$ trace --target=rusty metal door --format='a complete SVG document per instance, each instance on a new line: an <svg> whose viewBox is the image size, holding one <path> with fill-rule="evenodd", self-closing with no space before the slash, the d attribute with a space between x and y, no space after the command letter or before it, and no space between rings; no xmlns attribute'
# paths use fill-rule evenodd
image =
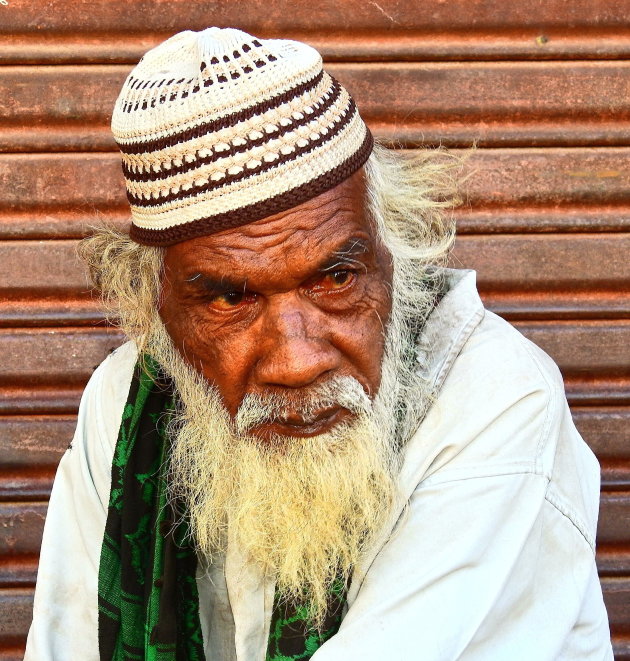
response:
<svg viewBox="0 0 630 661"><path fill-rule="evenodd" d="M602 464L602 498L597 557L619 661L630 659L630 317L628 308L630 237L630 0L427 0L423 2L328 0L312 3L283 0L222 2L171 0L0 0L0 481L0 661L20 659L29 622L42 526L56 463L71 439L81 389L95 367L121 337L104 323L74 253L78 238L99 218L124 227L128 221L119 161L108 127L113 102L128 71L145 50L177 31L217 25L238 27L264 37L289 37L303 40L322 50L330 70L351 90L376 136L408 148L441 144L456 149L478 146L467 162L466 202L456 213L460 232L452 262L477 269L484 302L549 352L561 366L575 421Z"/></svg>

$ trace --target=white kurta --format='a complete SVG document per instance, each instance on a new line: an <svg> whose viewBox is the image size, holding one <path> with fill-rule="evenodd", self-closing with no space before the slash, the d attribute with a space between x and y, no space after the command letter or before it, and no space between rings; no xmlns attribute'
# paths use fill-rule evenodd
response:
<svg viewBox="0 0 630 661"><path fill-rule="evenodd" d="M438 396L413 438L408 442L399 482L401 499L382 535L354 574L348 597L348 609L338 633L315 652L314 661L520 661L606 661L612 659L608 623L593 555L599 496L598 462L574 428L564 395L562 379L552 360L504 321L482 308L472 272L450 271L447 277L450 289L429 318L419 342L419 365L438 388ZM45 528L32 624L25 661L98 661L97 596L98 565L109 496L112 455L136 357L135 347L129 342L107 358L95 372L83 394L75 439L59 465ZM274 590L230 543L223 565L199 574L200 612L208 661L263 661L265 654Z"/></svg>

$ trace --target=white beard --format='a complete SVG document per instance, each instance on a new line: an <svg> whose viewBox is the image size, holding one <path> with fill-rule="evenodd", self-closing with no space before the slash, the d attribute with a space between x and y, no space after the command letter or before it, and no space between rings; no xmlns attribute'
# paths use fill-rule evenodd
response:
<svg viewBox="0 0 630 661"><path fill-rule="evenodd" d="M397 383L406 370L400 369L400 341L387 343L382 366L381 388L372 402L353 377L334 378L319 388L306 388L300 395L300 411L306 419L313 410L337 404L353 412L353 418L323 434L312 437L277 437L264 441L248 432L258 423L282 418L286 404L283 398L246 395L233 422L215 389L182 359L157 316L146 348L173 380L182 405L169 430L173 437L170 471L170 496L183 502L189 516L192 539L198 553L211 562L214 554L225 552L228 526L231 538L266 575L275 581L280 594L290 601L308 604L311 620L318 625L324 617L332 584L338 577L347 583L352 570L380 530L396 496L396 480L400 458L395 426L401 409ZM424 407L422 384L418 379L418 406L410 408L420 412ZM390 324L389 334L401 331ZM408 404L402 410L409 414Z"/></svg>

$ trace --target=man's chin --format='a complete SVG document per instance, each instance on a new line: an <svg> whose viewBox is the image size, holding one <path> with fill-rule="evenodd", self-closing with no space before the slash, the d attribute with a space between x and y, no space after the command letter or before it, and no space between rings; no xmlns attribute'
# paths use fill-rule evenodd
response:
<svg viewBox="0 0 630 661"><path fill-rule="evenodd" d="M251 429L248 434L265 442L276 444L281 444L283 439L296 438L309 438L329 433L340 425L350 423L355 415L345 408L337 408L331 411L324 412L314 420L302 421L296 419L283 421L279 420L258 425Z"/></svg>

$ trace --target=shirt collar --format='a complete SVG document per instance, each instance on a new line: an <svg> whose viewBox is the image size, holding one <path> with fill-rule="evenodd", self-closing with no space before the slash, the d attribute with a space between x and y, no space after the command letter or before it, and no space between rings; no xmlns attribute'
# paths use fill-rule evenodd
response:
<svg viewBox="0 0 630 661"><path fill-rule="evenodd" d="M476 289L476 273L471 270L442 269L443 281L443 296L426 321L418 341L417 356L420 374L425 378L435 395L439 392L457 356L472 333L484 317L484 308Z"/></svg>

